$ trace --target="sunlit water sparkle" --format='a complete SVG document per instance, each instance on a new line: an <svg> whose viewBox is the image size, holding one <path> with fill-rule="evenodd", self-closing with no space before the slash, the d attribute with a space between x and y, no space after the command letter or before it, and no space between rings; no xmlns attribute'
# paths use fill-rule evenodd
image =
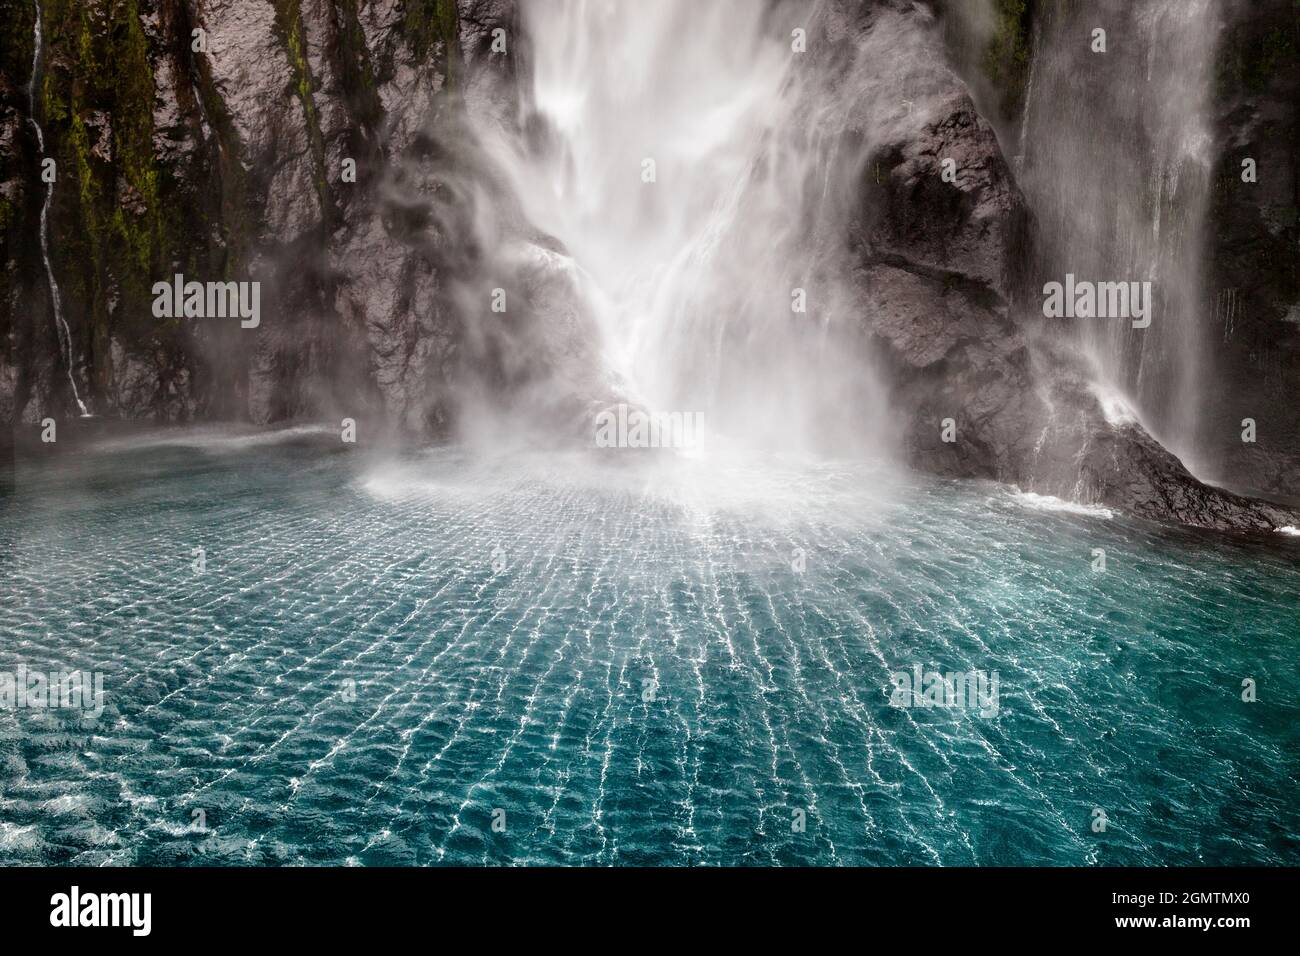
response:
<svg viewBox="0 0 1300 956"><path fill-rule="evenodd" d="M898 477L849 463L642 458L613 464L577 454L482 459L448 447L377 462L300 430L279 443L203 433L119 442L45 463L21 460L0 523L5 581L0 666L103 670L109 707L95 724L63 712L0 711L0 863L1222 864L1298 862L1300 548L1292 536L1239 542L1067 510L1001 488ZM915 665L1000 672L1000 716L888 707L889 672ZM1244 677L1257 681L1259 701L1241 702ZM1107 550L1107 572L1091 571L1093 547ZM206 548L206 573L191 572L194 547ZM1110 819L1104 835L1091 832L1094 807ZM793 811L806 811L807 832L792 831ZM505 810L505 832L492 831L495 808Z"/></svg>

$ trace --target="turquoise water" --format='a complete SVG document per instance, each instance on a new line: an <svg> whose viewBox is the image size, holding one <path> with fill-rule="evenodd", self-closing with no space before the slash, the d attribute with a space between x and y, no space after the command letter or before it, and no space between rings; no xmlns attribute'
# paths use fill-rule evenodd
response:
<svg viewBox="0 0 1300 956"><path fill-rule="evenodd" d="M39 451L21 454L0 522L4 574L0 670L79 668L104 674L105 712L94 722L69 711L0 710L0 863L1190 864L1300 863L1300 538L1232 539L1152 526L987 485L904 478L850 463L521 455L493 460L446 448L383 459L340 449L309 433L259 439L205 432L167 439L126 439L41 462ZM891 673L913 669L998 672L997 716L961 709L890 707ZM1244 678L1254 679L1259 700L1242 702ZM1093 571L1093 548L1106 550L1106 571Z"/></svg>

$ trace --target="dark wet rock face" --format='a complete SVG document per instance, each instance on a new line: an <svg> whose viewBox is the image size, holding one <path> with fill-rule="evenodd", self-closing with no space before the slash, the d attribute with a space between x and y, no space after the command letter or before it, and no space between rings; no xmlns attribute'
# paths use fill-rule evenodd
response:
<svg viewBox="0 0 1300 956"><path fill-rule="evenodd" d="M865 185L869 196L875 192L880 200L866 204L864 227L875 257L886 261L893 255L913 268L993 290L1011 288L1014 253L1023 249L1025 206L1015 187L991 127L979 117L965 91L959 88L927 105L935 118L923 125L916 135L878 151ZM945 161L950 161L952 183L943 179Z"/></svg>
<svg viewBox="0 0 1300 956"><path fill-rule="evenodd" d="M877 264L864 269L859 277L864 310L893 387L893 398L899 408L907 410L904 449L910 461L926 470L957 477L992 477L1009 481L1019 481L1034 423L1043 413L1033 393L1028 351L1023 337L1009 325L1005 314L975 303L970 295L939 280L890 265ZM945 423L950 419L953 442L944 442Z"/></svg>
<svg viewBox="0 0 1300 956"><path fill-rule="evenodd" d="M1148 518L1218 529L1269 531L1295 521L1295 513L1203 485L1135 422L1105 411L1064 329L1043 320L1024 284L1023 265L1032 256L1032 214L1016 184L993 129L978 113L963 81L944 63L942 32L922 7L859 22L871 69L904 75L923 69L929 76L911 78L908 89L924 91L872 147L863 175L863 208L851 240L862 262L857 277L864 318L891 387L891 400L903 424L902 445L910 463L943 476L992 478L1038 492L1105 504ZM911 19L913 42L894 42L899 22ZM890 42L872 42L873 30L880 30ZM956 175L943 179L945 158Z"/></svg>
<svg viewBox="0 0 1300 956"><path fill-rule="evenodd" d="M1295 526L1296 511L1266 502L1235 495L1200 483L1191 477L1177 460L1137 426L1126 425L1096 433L1085 447L1080 463L1080 481L1094 499L1118 505L1131 514L1162 521L1172 520L1194 526L1218 529L1270 532L1284 526Z"/></svg>
<svg viewBox="0 0 1300 956"><path fill-rule="evenodd" d="M862 210L850 237L862 264L857 276L864 317L883 363L904 425L903 445L910 462L940 474L1018 481L1026 478L1026 456L1046 410L1036 394L1026 337L1008 315L1016 281L1015 264L1024 253L1025 203L1012 178L992 128L978 116L962 82L943 62L941 38L935 19L918 8L877 20L866 29L885 31L884 42L864 38L866 68L887 73L924 71L927 75L908 87L929 93L912 97L894 125L879 130L862 172ZM908 20L913 44L893 43L893 37Z"/></svg>
<svg viewBox="0 0 1300 956"><path fill-rule="evenodd" d="M1300 318L1300 59L1300 7L1285 0L1227 3L1219 53L1216 135L1223 147L1210 208L1208 263L1214 336L1222 369L1222 386L1209 389L1206 412L1215 436L1206 466L1216 479L1259 491L1300 497ZM1259 433L1255 444L1243 443L1240 438L1244 418L1256 419ZM1255 161L1256 182L1242 182L1244 160Z"/></svg>
<svg viewBox="0 0 1300 956"><path fill-rule="evenodd" d="M425 436L445 431L449 422L448 385L457 375L463 333L451 289L468 281L476 263L461 250L467 176L475 161L458 114L469 108L511 123L514 59L490 52L493 29L514 30L513 3L439 0L209 0L100 5L47 0L37 113L60 171L50 215L51 250L73 339L73 376L100 416L173 422L228 418L263 423L323 413L370 417ZM42 195L33 186L38 159L24 88L31 73L34 9L20 4L0 76L0 227L5 239L0 364L0 407L7 420L31 421L72 411L38 252L33 246ZM177 273L197 281L247 279L261 282L263 322L254 330L216 319L154 320L151 285Z"/></svg>

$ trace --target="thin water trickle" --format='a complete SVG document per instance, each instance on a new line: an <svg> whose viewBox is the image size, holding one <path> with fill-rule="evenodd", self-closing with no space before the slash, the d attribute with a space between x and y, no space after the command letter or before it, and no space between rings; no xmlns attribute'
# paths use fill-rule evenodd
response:
<svg viewBox="0 0 1300 956"><path fill-rule="evenodd" d="M41 252L49 287L60 347L66 364L67 374L73 397L83 417L90 417L90 413L80 397L73 369L74 359L71 333L63 314L61 295L49 255L48 230L48 215L54 192L54 183L52 179L46 185L46 193L40 215L39 231ZM28 87L29 103L29 119L35 133L40 153L44 158L45 142L43 130L38 120L37 91L40 62L43 50L42 13L40 3L35 2L34 50L31 74Z"/></svg>

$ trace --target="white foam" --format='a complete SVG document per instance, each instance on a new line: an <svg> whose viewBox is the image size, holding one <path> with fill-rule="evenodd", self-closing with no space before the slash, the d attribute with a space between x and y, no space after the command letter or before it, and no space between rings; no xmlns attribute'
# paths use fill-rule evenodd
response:
<svg viewBox="0 0 1300 956"><path fill-rule="evenodd" d="M268 430L236 430L224 427L171 428L97 442L91 450L98 452L120 452L171 446L197 448L216 452L241 450L246 448L277 444L295 440L299 438L335 432L334 427L323 425L300 425Z"/></svg>
<svg viewBox="0 0 1300 956"><path fill-rule="evenodd" d="M1139 420L1135 412L1119 392L1100 383L1094 383L1091 388L1100 405L1103 415L1108 423L1113 426L1122 426L1139 425Z"/></svg>
<svg viewBox="0 0 1300 956"><path fill-rule="evenodd" d="M70 815L84 815L89 805L89 798L84 794L66 794L62 796L44 801L41 805L42 812L55 816Z"/></svg>
<svg viewBox="0 0 1300 956"><path fill-rule="evenodd" d="M0 850L12 851L25 850L32 850L38 848L42 842L35 825L18 826L4 821L0 821Z"/></svg>
<svg viewBox="0 0 1300 956"><path fill-rule="evenodd" d="M860 463L817 463L796 459L734 453L686 457L675 452L649 453L619 449L597 452L520 454L505 458L468 458L455 449L438 449L413 460L378 465L358 480L358 488L375 499L395 501L421 496L465 506L492 497L544 490L595 495L624 495L698 515L732 512L759 514L774 522L870 512L888 503L897 476L883 465Z"/></svg>
<svg viewBox="0 0 1300 956"><path fill-rule="evenodd" d="M1300 536L1300 528L1293 526L1284 526L1276 529L1277 533L1279 533L1291 536Z"/></svg>
<svg viewBox="0 0 1300 956"><path fill-rule="evenodd" d="M1017 489L1011 492L1011 497L1019 503L1036 510L1067 513L1109 519L1114 517L1114 511L1104 506L1069 501L1053 496L1021 491Z"/></svg>

